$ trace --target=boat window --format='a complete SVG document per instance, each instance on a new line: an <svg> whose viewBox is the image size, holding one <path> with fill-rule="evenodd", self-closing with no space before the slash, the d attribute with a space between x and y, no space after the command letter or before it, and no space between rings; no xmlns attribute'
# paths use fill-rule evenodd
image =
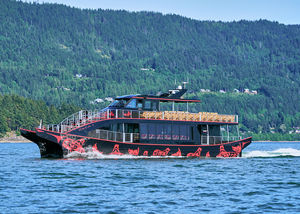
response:
<svg viewBox="0 0 300 214"><path fill-rule="evenodd" d="M115 100L114 102L109 105L109 107L124 107L124 101L122 100Z"/></svg>
<svg viewBox="0 0 300 214"><path fill-rule="evenodd" d="M126 107L129 108L136 108L136 99L132 99L127 105Z"/></svg>
<svg viewBox="0 0 300 214"><path fill-rule="evenodd" d="M139 124L131 123L126 123L124 124L125 132L126 133L139 133Z"/></svg>
<svg viewBox="0 0 300 214"><path fill-rule="evenodd" d="M142 100L138 100L137 107L137 108L142 109Z"/></svg>
<svg viewBox="0 0 300 214"><path fill-rule="evenodd" d="M143 123L141 123L140 126L140 133L141 139L148 139L148 128L147 124Z"/></svg>
<svg viewBox="0 0 300 214"><path fill-rule="evenodd" d="M167 140L171 140L171 125L169 124L165 124L164 127L164 139Z"/></svg>
<svg viewBox="0 0 300 214"><path fill-rule="evenodd" d="M152 108L151 109L155 111L158 111L158 102L152 101Z"/></svg>
<svg viewBox="0 0 300 214"><path fill-rule="evenodd" d="M175 123L172 127L172 139L175 140L179 140L179 125L175 125Z"/></svg>
<svg viewBox="0 0 300 214"><path fill-rule="evenodd" d="M156 125L154 124L148 124L148 130L149 136L148 134L149 139L156 139Z"/></svg>
<svg viewBox="0 0 300 214"><path fill-rule="evenodd" d="M194 129L192 125L190 128L190 134L191 140L194 140Z"/></svg>
<svg viewBox="0 0 300 214"><path fill-rule="evenodd" d="M216 125L210 125L209 128L209 135L212 136L220 136L221 134L220 130L220 126Z"/></svg>
<svg viewBox="0 0 300 214"><path fill-rule="evenodd" d="M147 100L146 99L145 104L144 106L146 106L143 108L147 109L151 109L151 101Z"/></svg>
<svg viewBox="0 0 300 214"><path fill-rule="evenodd" d="M164 139L164 126L160 124L157 125L157 131L156 129L157 133L157 139L161 140Z"/></svg>
<svg viewBox="0 0 300 214"><path fill-rule="evenodd" d="M180 125L180 140L189 140L188 131L188 127L185 125Z"/></svg>

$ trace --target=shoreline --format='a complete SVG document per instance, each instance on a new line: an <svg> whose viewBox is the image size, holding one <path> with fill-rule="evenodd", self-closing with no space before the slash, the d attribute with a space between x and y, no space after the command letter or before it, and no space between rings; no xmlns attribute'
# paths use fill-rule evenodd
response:
<svg viewBox="0 0 300 214"><path fill-rule="evenodd" d="M290 143L291 142L300 143L300 141L277 141L265 140L267 141L261 140L262 141L259 140L257 141L252 141L255 142L263 142L261 143L268 142L285 142Z"/></svg>
<svg viewBox="0 0 300 214"><path fill-rule="evenodd" d="M0 138L0 143L33 143L33 142L26 139L20 136L21 137L15 138ZM279 142L294 143L300 143L300 141L272 141L268 140L264 141L263 140L261 141L253 141L253 143L258 143L262 142L260 143L275 142Z"/></svg>
<svg viewBox="0 0 300 214"><path fill-rule="evenodd" d="M22 136L15 135L17 134L15 132L11 132L7 134L7 136L0 138L0 143L30 143L31 141L27 139Z"/></svg>

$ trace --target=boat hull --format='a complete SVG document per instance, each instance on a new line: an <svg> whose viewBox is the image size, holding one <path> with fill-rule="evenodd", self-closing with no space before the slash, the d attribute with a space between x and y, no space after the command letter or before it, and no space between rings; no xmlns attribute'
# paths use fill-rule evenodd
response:
<svg viewBox="0 0 300 214"><path fill-rule="evenodd" d="M36 129L36 131L32 131L21 129L21 134L28 139L34 142L39 146L42 159L43 158L63 158L73 152L75 152L83 154L91 151L99 154L108 155L121 155L144 156L168 156L191 157L237 157L242 155L242 150L248 146L252 142L252 138L247 138L236 141L219 144L209 145L192 145L160 144L138 143L131 143L105 140L76 135L64 134L46 130Z"/></svg>
<svg viewBox="0 0 300 214"><path fill-rule="evenodd" d="M47 140L46 138L39 137L36 132L37 131L33 131L25 129L20 129L21 135L31 141L35 143L39 148L41 157L44 158L59 158L63 157L63 150L61 146L55 142Z"/></svg>

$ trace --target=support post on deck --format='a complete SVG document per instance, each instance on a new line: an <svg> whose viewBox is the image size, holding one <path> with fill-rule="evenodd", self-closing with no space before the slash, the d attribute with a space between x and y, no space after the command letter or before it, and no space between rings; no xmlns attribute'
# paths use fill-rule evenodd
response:
<svg viewBox="0 0 300 214"><path fill-rule="evenodd" d="M209 126L207 124L207 144L209 144Z"/></svg>
<svg viewBox="0 0 300 214"><path fill-rule="evenodd" d="M229 126L227 124L227 137L228 137L227 141L229 142Z"/></svg>

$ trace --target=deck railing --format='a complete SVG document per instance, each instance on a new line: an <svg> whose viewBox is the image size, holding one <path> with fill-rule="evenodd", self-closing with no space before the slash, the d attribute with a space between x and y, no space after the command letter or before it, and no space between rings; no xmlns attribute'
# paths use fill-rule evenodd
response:
<svg viewBox="0 0 300 214"><path fill-rule="evenodd" d="M141 141L140 140L140 136L139 133L128 133L112 131L100 129L96 129L96 131L87 137L95 138L103 140L115 141L124 142L128 142L132 143ZM71 139L78 140L83 138L80 136L70 134L66 134L62 133L61 136L65 136Z"/></svg>
<svg viewBox="0 0 300 214"><path fill-rule="evenodd" d="M225 143L233 141L236 141L241 139L241 136L202 136L200 137L201 139L201 144L216 144Z"/></svg>
<svg viewBox="0 0 300 214"><path fill-rule="evenodd" d="M43 127L49 130L60 132L64 132L69 131L76 128L89 123L107 119L113 119L117 118L122 119L141 119L164 120L191 121L204 122L221 122L238 123L238 115L227 115L215 113L207 112L192 113L188 112L178 111L150 111L128 110L118 110L106 109L108 110L94 111L90 111L82 110L72 115L65 119L61 123L54 125L50 125Z"/></svg>
<svg viewBox="0 0 300 214"><path fill-rule="evenodd" d="M140 134L138 133L128 133L111 131L100 129L96 129L96 131L92 134L87 137L95 138L103 140L115 141L124 142L128 142L133 143L140 142ZM201 136L200 138L199 145L209 145L225 143L233 141L239 140L242 138L239 136ZM76 140L83 138L75 135L65 134L62 133L61 136L66 136L69 138ZM181 144L182 140L178 140L178 138L176 139L168 139L172 141L169 142L176 142L176 144ZM145 141L152 142L156 140L160 140L161 142L161 139L157 139L153 138L149 141L148 139L142 139ZM168 144L168 141L164 140L164 143Z"/></svg>

